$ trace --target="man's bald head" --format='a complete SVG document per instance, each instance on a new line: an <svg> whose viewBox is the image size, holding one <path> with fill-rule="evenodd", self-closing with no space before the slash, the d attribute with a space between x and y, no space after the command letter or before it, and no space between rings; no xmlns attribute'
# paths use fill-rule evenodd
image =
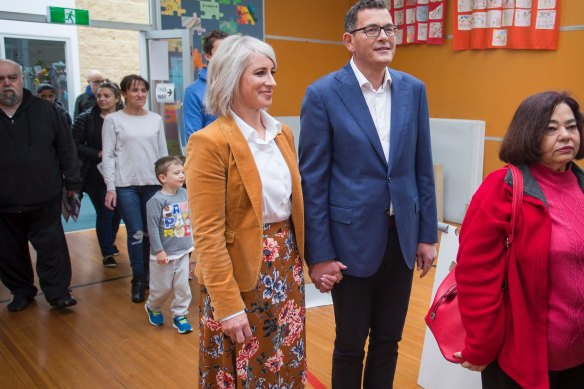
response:
<svg viewBox="0 0 584 389"><path fill-rule="evenodd" d="M23 75L22 70L19 64L11 60L5 59L0 59L0 105L8 107L13 107L19 105L22 99L23 93Z"/></svg>
<svg viewBox="0 0 584 389"><path fill-rule="evenodd" d="M90 69L88 72L87 77L87 81L93 93L95 94L99 86L104 82L105 78L103 74L103 73L98 70L94 69Z"/></svg>

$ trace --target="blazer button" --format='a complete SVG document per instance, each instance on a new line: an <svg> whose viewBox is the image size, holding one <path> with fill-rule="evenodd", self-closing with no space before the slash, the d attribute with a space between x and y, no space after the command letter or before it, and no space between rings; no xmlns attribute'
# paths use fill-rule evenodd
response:
<svg viewBox="0 0 584 389"><path fill-rule="evenodd" d="M387 180L390 184L391 182L391 177L388 177Z"/></svg>
<svg viewBox="0 0 584 389"><path fill-rule="evenodd" d="M384 213L389 216L390 214L390 208L385 208Z"/></svg>

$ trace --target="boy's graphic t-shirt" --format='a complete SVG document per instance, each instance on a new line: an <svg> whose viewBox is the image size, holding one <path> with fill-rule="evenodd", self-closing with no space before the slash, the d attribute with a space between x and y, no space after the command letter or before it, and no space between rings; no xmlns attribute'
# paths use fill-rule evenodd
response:
<svg viewBox="0 0 584 389"><path fill-rule="evenodd" d="M176 259L193 250L193 242L187 195L185 188L179 188L175 195L169 195L159 191L147 202L147 207L148 231L150 240L151 252L151 259L156 259L156 253L164 249L169 259Z"/></svg>

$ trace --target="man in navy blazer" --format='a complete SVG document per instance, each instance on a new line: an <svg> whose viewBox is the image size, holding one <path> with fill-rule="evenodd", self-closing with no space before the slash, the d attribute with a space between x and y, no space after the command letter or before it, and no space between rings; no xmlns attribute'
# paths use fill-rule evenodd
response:
<svg viewBox="0 0 584 389"><path fill-rule="evenodd" d="M397 27L393 25L391 15L382 0L360 0L345 15L344 45L352 54L352 60L341 69L320 79L308 87L302 106L299 152L305 207L305 251L311 278L322 293L332 289L336 326L336 336L333 357L332 388L361 388L365 342L369 335L369 345L363 381L364 388L391 388L412 285L414 264L424 277L430 269L436 255L437 217L426 90L422 82L407 74L387 68L395 53Z"/></svg>

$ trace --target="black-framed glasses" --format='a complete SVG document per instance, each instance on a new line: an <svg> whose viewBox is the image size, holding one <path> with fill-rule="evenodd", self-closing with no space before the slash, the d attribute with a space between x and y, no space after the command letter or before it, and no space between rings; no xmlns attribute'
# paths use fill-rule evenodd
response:
<svg viewBox="0 0 584 389"><path fill-rule="evenodd" d="M384 25L386 26L371 25L350 31L349 33L352 34L359 31L363 31L367 37L378 37L381 33L382 29L388 37L392 36L396 36L399 29L399 27L391 24Z"/></svg>

